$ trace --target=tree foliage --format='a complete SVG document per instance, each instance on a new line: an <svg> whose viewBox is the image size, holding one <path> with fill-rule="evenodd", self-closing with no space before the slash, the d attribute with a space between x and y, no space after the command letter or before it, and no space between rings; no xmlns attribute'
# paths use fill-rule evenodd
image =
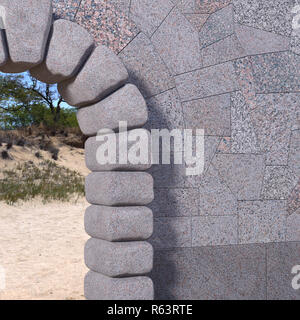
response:
<svg viewBox="0 0 300 320"><path fill-rule="evenodd" d="M0 126L3 129L11 129L43 124L45 126L54 129L65 127L78 127L75 111L73 108L66 108L62 106L64 102L62 98L58 93L56 85L48 85L40 82L27 73L19 75L8 75L0 74Z"/></svg>

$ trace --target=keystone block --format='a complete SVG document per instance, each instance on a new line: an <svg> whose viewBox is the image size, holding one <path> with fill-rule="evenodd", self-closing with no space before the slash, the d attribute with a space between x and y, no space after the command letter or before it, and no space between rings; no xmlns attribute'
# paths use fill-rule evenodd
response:
<svg viewBox="0 0 300 320"><path fill-rule="evenodd" d="M1 72L12 73L21 73L41 63L44 59L46 46L52 22L52 0L2 0L0 3L5 9L4 26L9 50L10 58L6 64L1 67Z"/></svg>

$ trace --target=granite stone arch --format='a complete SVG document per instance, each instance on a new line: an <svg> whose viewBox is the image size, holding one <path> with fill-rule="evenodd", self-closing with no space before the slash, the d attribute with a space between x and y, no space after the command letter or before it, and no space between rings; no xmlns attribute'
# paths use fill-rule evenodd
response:
<svg viewBox="0 0 300 320"><path fill-rule="evenodd" d="M5 1L0 0L0 5L5 13L4 29L0 32L0 71L6 73L19 73L27 71L38 80L51 84L58 83L58 91L67 103L78 108L78 120L81 130L90 137L86 143L86 164L92 172L86 179L86 198L91 205L87 210L85 216L85 230L91 237L85 247L85 263L90 270L85 278L85 298L98 300L117 299L133 300L138 299L153 299L154 291L152 280L146 276L153 268L153 249L151 244L146 241L153 233L153 217L151 209L143 207L153 201L153 177L144 171L151 165L142 166L136 165L121 166L116 165L102 166L97 163L95 154L97 146L95 137L100 129L118 129L118 121L127 121L129 129L142 127L148 120L147 106L142 95L136 86L128 83L128 72L119 58L106 46L95 46L93 37L82 27L76 23L63 19L53 19L52 0L19 0Z"/></svg>

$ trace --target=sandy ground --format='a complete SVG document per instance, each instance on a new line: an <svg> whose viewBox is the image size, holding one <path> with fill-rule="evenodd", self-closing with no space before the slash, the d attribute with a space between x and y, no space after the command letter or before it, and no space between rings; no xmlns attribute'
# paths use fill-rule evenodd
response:
<svg viewBox="0 0 300 320"><path fill-rule="evenodd" d="M6 288L0 291L0 299L83 299L83 279L87 269L84 264L83 257L84 244L88 237L84 230L83 219L85 209L88 205L84 199L80 199L77 203L62 203L56 202L44 204L37 200L15 206L9 206L4 203L0 202L0 268L4 268L6 276Z"/></svg>

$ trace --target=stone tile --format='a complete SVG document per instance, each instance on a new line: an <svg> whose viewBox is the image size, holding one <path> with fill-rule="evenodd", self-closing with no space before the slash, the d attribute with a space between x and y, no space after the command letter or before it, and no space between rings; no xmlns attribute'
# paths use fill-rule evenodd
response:
<svg viewBox="0 0 300 320"><path fill-rule="evenodd" d="M185 123L186 128L191 129L204 129L206 135L225 136L231 134L230 121L230 94L225 94L197 100L195 100L183 103L183 108Z"/></svg>
<svg viewBox="0 0 300 320"><path fill-rule="evenodd" d="M180 100L177 93L176 89L172 89L157 95L147 100L148 114L148 121L145 127L150 130L153 129L168 129L168 130L184 128L183 114Z"/></svg>
<svg viewBox="0 0 300 320"><path fill-rule="evenodd" d="M231 0L195 0L195 10L196 12L207 13L214 13L214 12L223 8L228 5L233 1Z"/></svg>
<svg viewBox="0 0 300 320"><path fill-rule="evenodd" d="M195 13L195 0L171 0L181 12L185 14L188 13Z"/></svg>
<svg viewBox="0 0 300 320"><path fill-rule="evenodd" d="M210 15L206 22L199 32L200 43L201 47L205 47L230 35L234 32L233 13L232 6L230 5Z"/></svg>
<svg viewBox="0 0 300 320"><path fill-rule="evenodd" d="M115 0L111 1L95 0L83 0L79 9L76 15L75 21L79 24L87 29L94 38L96 43L102 45L106 45L116 53L120 52L138 33L138 29L134 23L128 18L128 13L124 12L119 5L117 5Z"/></svg>
<svg viewBox="0 0 300 320"><path fill-rule="evenodd" d="M166 164L152 165L152 167L147 171L153 176L154 182L154 187L157 188L167 187L176 188L182 188L186 187L186 173L185 166L184 164L178 165L172 163L170 164Z"/></svg>
<svg viewBox="0 0 300 320"><path fill-rule="evenodd" d="M292 243L287 243L269 244L267 247L267 300L300 300L300 290L294 290L292 286L292 280L296 275L291 273L294 266L299 265L300 247L300 242L290 242Z"/></svg>
<svg viewBox="0 0 300 320"><path fill-rule="evenodd" d="M269 94L267 95L258 95L256 98L256 102L257 108L251 112L251 119L256 135L259 149L266 154L266 165L287 165L288 160L289 144L291 133L291 129L295 121L295 112L299 106L299 94Z"/></svg>
<svg viewBox="0 0 300 320"><path fill-rule="evenodd" d="M299 209L287 217L287 226L286 241L300 241L300 209Z"/></svg>
<svg viewBox="0 0 300 320"><path fill-rule="evenodd" d="M257 143L257 139L250 115L251 108L249 104L247 103L245 98L240 91L231 93L231 153L258 153L259 149Z"/></svg>
<svg viewBox="0 0 300 320"><path fill-rule="evenodd" d="M199 187L199 201L198 199L199 207L199 215L209 215L214 216L237 215L237 200L226 185L220 178L215 168L211 165L208 170Z"/></svg>
<svg viewBox="0 0 300 320"><path fill-rule="evenodd" d="M297 178L289 167L283 166L266 166L264 179L261 197L263 199L278 200L282 200L287 199L290 194L295 186L297 182Z"/></svg>
<svg viewBox="0 0 300 320"><path fill-rule="evenodd" d="M299 178L298 182L290 195L288 199L288 209L287 209L289 214L291 214L297 210L299 207L300 209L300 180Z"/></svg>
<svg viewBox="0 0 300 320"><path fill-rule="evenodd" d="M264 155L230 154L222 154L218 153L213 160L213 164L218 171L221 177L226 183L238 200L255 200L259 199L264 173Z"/></svg>
<svg viewBox="0 0 300 320"><path fill-rule="evenodd" d="M199 32L205 23L207 19L209 16L209 14L202 14L189 13L185 14L186 19L188 20L195 29L195 30Z"/></svg>
<svg viewBox="0 0 300 320"><path fill-rule="evenodd" d="M289 52L282 52L278 53L273 53L255 56L252 57L255 81L256 92L259 93L286 92L300 91L300 56L294 54Z"/></svg>
<svg viewBox="0 0 300 320"><path fill-rule="evenodd" d="M178 91L182 101L188 101L192 100L220 94L234 91L238 89L236 78L232 62L227 62L225 63L201 69L184 74L176 76L175 80Z"/></svg>
<svg viewBox="0 0 300 320"><path fill-rule="evenodd" d="M200 52L200 47L198 37L198 33L194 29L189 22L179 10L174 9L159 27L151 39L158 53L162 58L173 75L187 72L202 67Z"/></svg>
<svg viewBox="0 0 300 320"><path fill-rule="evenodd" d="M231 153L231 137L222 137L220 142L219 144L216 152L219 153Z"/></svg>
<svg viewBox="0 0 300 320"><path fill-rule="evenodd" d="M188 217L173 217L171 218L165 217L161 218L154 218L154 231L152 237L148 241L153 245L154 249L168 248L185 247L191 247L191 219Z"/></svg>
<svg viewBox="0 0 300 320"><path fill-rule="evenodd" d="M127 68L130 75L130 81L138 86L145 98L153 96L175 87L174 81L149 39L144 34L140 33L119 55L123 62Z"/></svg>
<svg viewBox="0 0 300 320"><path fill-rule="evenodd" d="M134 21L141 31L145 33L149 38L153 34L170 12L174 5L170 0L166 0L162 1L158 0L131 0L130 13L130 18Z"/></svg>
<svg viewBox="0 0 300 320"><path fill-rule="evenodd" d="M52 0L53 11L54 15L54 19L65 19L73 21L75 17L75 15L79 7L80 3L78 0Z"/></svg>
<svg viewBox="0 0 300 320"><path fill-rule="evenodd" d="M275 0L271 2L267 1L259 0L233 0L235 20L240 23L246 25L287 36L291 35L292 25L292 15L291 10L295 4L295 0Z"/></svg>
<svg viewBox="0 0 300 320"><path fill-rule="evenodd" d="M208 170L215 155L220 142L221 137L211 136L205 136L204 139L204 171L202 174L194 176L187 176L186 179L186 183L187 187L198 187L202 182L203 178L204 178L207 171Z"/></svg>
<svg viewBox="0 0 300 320"><path fill-rule="evenodd" d="M154 268L151 274L154 283L156 300L172 299L184 300L188 299L203 300L224 300L265 299L265 270L266 266L265 255L265 248L261 245L237 245L233 246L190 248L183 248L172 250L157 250L154 254Z"/></svg>
<svg viewBox="0 0 300 320"><path fill-rule="evenodd" d="M276 242L285 241L286 231L286 219L287 215L286 210L286 201L240 201L238 209L239 215L239 243L259 243Z"/></svg>
<svg viewBox="0 0 300 320"><path fill-rule="evenodd" d="M235 32L239 42L242 47L245 51L246 55L253 55L288 50L290 41L289 37L279 35L269 32L255 28L249 27L244 25L236 24L235 27Z"/></svg>
<svg viewBox="0 0 300 320"><path fill-rule="evenodd" d="M295 130L297 131L293 131L291 136L290 147L289 159L288 164L289 166L297 177L300 177L300 130Z"/></svg>
<svg viewBox="0 0 300 320"><path fill-rule="evenodd" d="M245 52L238 40L235 34L234 34L225 38L206 47L201 50L203 62L203 66L208 66L218 64L227 61L239 58L240 57L245 56Z"/></svg>
<svg viewBox="0 0 300 320"><path fill-rule="evenodd" d="M234 68L238 86L246 102L249 106L251 110L256 108L257 107L256 102L256 95L255 90L253 70L251 57L243 57L245 58L238 59L233 62L233 66Z"/></svg>
<svg viewBox="0 0 300 320"><path fill-rule="evenodd" d="M197 189L191 188L185 189L180 188L176 189L154 189L154 200L149 206L152 210L155 217L172 217L185 216L198 215L198 211L199 193Z"/></svg>
<svg viewBox="0 0 300 320"><path fill-rule="evenodd" d="M291 52L294 52L292 53L300 55L300 33L297 29L296 33L295 31L293 32L291 37L290 48Z"/></svg>
<svg viewBox="0 0 300 320"><path fill-rule="evenodd" d="M236 244L238 240L238 223L237 216L201 216L197 217L192 217L192 247L203 246Z"/></svg>
<svg viewBox="0 0 300 320"><path fill-rule="evenodd" d="M121 12L125 14L127 15L125 16L129 16L129 14L130 4L131 0L109 0L110 3Z"/></svg>

